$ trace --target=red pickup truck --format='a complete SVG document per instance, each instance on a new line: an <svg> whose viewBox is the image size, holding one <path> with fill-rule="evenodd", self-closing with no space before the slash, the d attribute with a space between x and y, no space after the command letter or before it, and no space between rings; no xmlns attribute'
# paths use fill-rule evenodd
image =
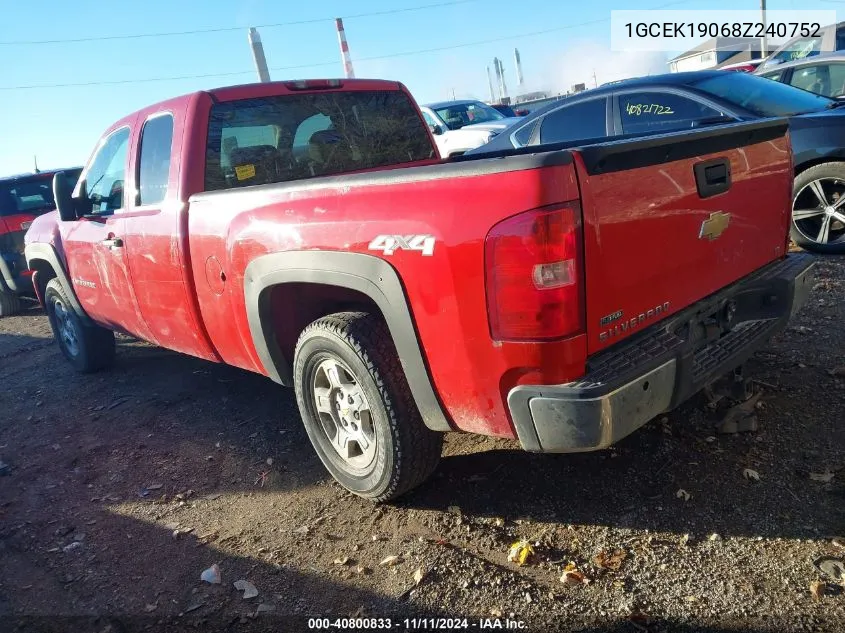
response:
<svg viewBox="0 0 845 633"><path fill-rule="evenodd" d="M53 183L58 212L36 219L26 236L26 257L61 350L76 370L94 371L112 363L116 330L170 349L259 373L294 389L305 427L319 457L337 481L358 495L381 501L394 498L425 480L437 465L444 431L461 431L518 439L525 450L541 452L587 451L607 447L742 363L797 311L809 292L812 264L808 256L787 254L792 178L791 156L785 120L740 123L659 136L580 146L516 149L492 157L440 160L419 108L401 83L372 80L314 80L246 85L195 93L148 107L115 123L101 139L73 192L59 173Z"/></svg>

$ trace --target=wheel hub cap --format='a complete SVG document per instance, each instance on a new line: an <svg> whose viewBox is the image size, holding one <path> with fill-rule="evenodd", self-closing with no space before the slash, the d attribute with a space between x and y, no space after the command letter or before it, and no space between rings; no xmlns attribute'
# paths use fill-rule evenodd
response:
<svg viewBox="0 0 845 633"><path fill-rule="evenodd" d="M809 183L798 192L793 202L793 220L795 227L804 238L818 244L828 244L840 242L845 240L845 180L838 178L820 178Z"/></svg>
<svg viewBox="0 0 845 633"><path fill-rule="evenodd" d="M78 342L75 324L71 315L61 301L56 301L54 304L55 317L57 322L57 328L60 339L70 355L76 356L78 352Z"/></svg>
<svg viewBox="0 0 845 633"><path fill-rule="evenodd" d="M320 362L314 374L312 389L321 428L332 448L345 462L354 468L364 469L375 459L377 443L369 404L363 393L356 377L339 359L332 357Z"/></svg>

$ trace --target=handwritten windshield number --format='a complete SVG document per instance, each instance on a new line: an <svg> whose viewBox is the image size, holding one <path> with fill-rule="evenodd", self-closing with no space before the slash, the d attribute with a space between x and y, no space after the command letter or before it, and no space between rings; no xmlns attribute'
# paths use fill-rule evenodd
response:
<svg viewBox="0 0 845 633"><path fill-rule="evenodd" d="M674 114L674 111L669 107L658 104L636 104L628 103L626 106L626 111L628 115L635 116L639 116L643 114L648 114L661 115Z"/></svg>

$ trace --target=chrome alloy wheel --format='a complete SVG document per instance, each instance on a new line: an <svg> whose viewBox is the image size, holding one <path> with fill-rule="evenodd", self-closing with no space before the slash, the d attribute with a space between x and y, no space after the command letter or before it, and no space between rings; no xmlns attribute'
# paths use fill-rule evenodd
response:
<svg viewBox="0 0 845 633"><path fill-rule="evenodd" d="M376 457L377 440L370 406L355 375L337 358L331 355L320 362L313 374L312 387L314 403L320 423L320 427L334 450L348 465L355 469L366 469Z"/></svg>
<svg viewBox="0 0 845 633"><path fill-rule="evenodd" d="M796 230L809 241L822 245L838 243L845 240L845 180L831 177L824 177L810 182L801 189L794 198L792 216Z"/></svg>
<svg viewBox="0 0 845 633"><path fill-rule="evenodd" d="M57 324L58 333L65 348L68 354L75 357L79 352L79 344L74 317L61 300L56 300L53 304L54 313Z"/></svg>

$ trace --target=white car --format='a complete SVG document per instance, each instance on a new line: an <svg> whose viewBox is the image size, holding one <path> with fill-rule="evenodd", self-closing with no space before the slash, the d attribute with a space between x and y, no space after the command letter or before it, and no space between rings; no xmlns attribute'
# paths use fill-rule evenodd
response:
<svg viewBox="0 0 845 633"><path fill-rule="evenodd" d="M506 117L493 108L479 101L469 100L454 101L426 104L421 106L422 113L433 135L441 156L445 158L459 155L485 144L498 134L512 125L523 120L521 117L511 118Z"/></svg>

